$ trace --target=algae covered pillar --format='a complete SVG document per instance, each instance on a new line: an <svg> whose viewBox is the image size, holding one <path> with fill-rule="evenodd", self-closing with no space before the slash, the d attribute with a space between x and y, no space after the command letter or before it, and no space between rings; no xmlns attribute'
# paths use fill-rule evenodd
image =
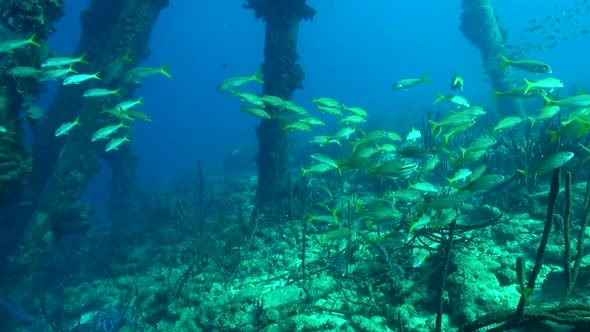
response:
<svg viewBox="0 0 590 332"><path fill-rule="evenodd" d="M136 171L138 167L138 160L130 144L123 144L116 153L105 154L105 158L111 167L111 174L108 207L108 219L112 226L111 234L125 233L129 229L124 225L132 226L133 222L133 217L138 215L138 210L136 196Z"/></svg>
<svg viewBox="0 0 590 332"><path fill-rule="evenodd" d="M474 45L479 48L485 69L491 81L492 89L499 91L508 91L514 88L511 82L512 72L509 67L498 69L498 67L501 63L501 57L505 52L505 34L502 30L499 24L498 17L495 12L491 0L463 0L462 3L463 12L461 18L460 29L465 37ZM514 98L500 98L498 101L498 112L500 116L517 114L523 116L526 114L521 100Z"/></svg>
<svg viewBox="0 0 590 332"><path fill-rule="evenodd" d="M37 101L42 91L42 86L36 79L35 69L30 73L31 68L38 68L44 58L48 56L47 38L54 31L52 26L63 14L64 0L49 1L41 0L2 0L0 4L0 42L11 40L25 40L31 37L30 42L23 46L10 50L0 51L0 127L0 182L0 206L8 199L14 198L21 189L25 179L32 167L30 152L26 146L22 120L21 110L27 110L31 104Z"/></svg>
<svg viewBox="0 0 590 332"><path fill-rule="evenodd" d="M26 224L22 220L31 208L22 198L22 192L32 168L32 156L26 142L22 111L27 110L26 115L29 127L34 126L35 117L31 112L30 106L38 100L43 88L37 80L28 68L38 68L44 58L48 56L47 38L53 31L53 23L62 17L64 4L61 0L56 1L34 0L29 1L15 0L2 0L0 4L0 42L18 39L26 39L34 35L32 42L9 52L0 52L0 226L0 270L6 266L3 261L16 248Z"/></svg>
<svg viewBox="0 0 590 332"><path fill-rule="evenodd" d="M89 227L93 208L79 200L90 180L100 169L99 161L104 152L105 147L103 142L92 142L91 137L96 130L119 121L108 117L101 113L102 107L113 107L100 101L81 97L85 89L99 86L111 89L122 88L122 98L131 98L136 86L124 84L124 73L138 63L148 53L147 44L154 24L161 10L168 4L168 0L91 0L89 8L81 15L82 31L75 55L86 53L87 66L80 69L87 73L100 72L101 82L61 87L51 105L48 119L37 131L33 148L34 166L32 192L38 191L37 206L25 233L24 248L19 258L21 263L29 263L33 269L38 266L38 258L52 249L56 239L71 234L82 233ZM119 186L127 187L133 181L126 177L132 177L135 160L128 146L117 151L110 151L108 158ZM79 116L81 125L71 130L66 137L55 137L55 130L61 123L72 120ZM122 60L128 51L134 61L129 63ZM114 188L112 192L121 193L128 192L128 188Z"/></svg>
<svg viewBox="0 0 590 332"><path fill-rule="evenodd" d="M306 4L306 0L248 0L242 5L246 8L253 10L255 18L265 20L265 39L263 73L264 79L263 94L268 95L274 95L286 100L290 100L295 90L302 87L302 82L304 75L302 68L297 62L299 56L296 49L299 24L302 19L311 20L315 14L315 10ZM257 205L261 207L276 207L287 196L288 188L288 146L287 135L282 129L279 120L262 120L256 131L259 142L259 151L256 159L258 170Z"/></svg>

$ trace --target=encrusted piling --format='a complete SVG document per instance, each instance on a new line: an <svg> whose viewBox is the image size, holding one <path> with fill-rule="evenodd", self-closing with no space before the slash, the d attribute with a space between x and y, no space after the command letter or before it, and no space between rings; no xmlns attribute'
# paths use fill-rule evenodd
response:
<svg viewBox="0 0 590 332"><path fill-rule="evenodd" d="M506 35L500 26L499 19L494 10L491 0L463 0L462 5L463 11L461 15L460 29L464 36L475 46L479 48L485 70L491 81L492 88L497 91L508 91L514 88L510 80L512 76L512 71L508 66L499 70L499 65L502 64L501 58L505 53L505 41ZM513 98L498 98L498 112L501 116L518 114L525 117L525 111L521 100Z"/></svg>
<svg viewBox="0 0 590 332"><path fill-rule="evenodd" d="M99 160L104 152L104 143L91 141L91 136L97 129L114 123L101 114L103 103L82 97L83 91L94 86L91 82L78 86L64 86L60 88L50 108L50 116L38 131L33 148L34 163L31 192L31 196L38 202L27 231L24 249L19 257L20 261L34 268L41 253L51 250L53 240L66 235L84 232L89 227L92 214L92 207L79 201L90 179L100 170ZM101 86L113 89L121 86L123 73L134 66L148 54L147 45L152 28L161 10L168 4L168 0L93 0L81 16L82 34L76 49L76 55L86 53L86 60L90 63L83 70L90 73L99 72L105 79ZM128 194L133 181L134 158L128 146L112 153L107 157L113 167L113 179L111 191L115 196L110 199L130 199ZM72 121L76 117L80 118L81 126L74 128L67 137L55 137L55 128L65 121ZM118 78L107 79L114 63L129 51L133 59L133 63L122 63L117 70ZM136 86L125 85L124 97L130 97Z"/></svg>
<svg viewBox="0 0 590 332"><path fill-rule="evenodd" d="M262 0L247 0L243 5L246 9L253 9L255 18L264 20L266 24L263 71L264 81L263 93L267 95L274 95L289 101L297 88L301 88L304 75L303 69L297 62L299 56L297 52L297 38L299 23L302 19L311 20L315 14L315 10L307 5L305 0L290 0L284 1ZM261 207L277 206L279 201L287 197L288 193L288 178L287 151L288 143L286 133L282 130L280 120L262 120L256 131L259 142L259 151L256 159L258 171L257 204Z"/></svg>
<svg viewBox="0 0 590 332"><path fill-rule="evenodd" d="M109 222L114 226L110 229L115 235L117 231L124 233L129 230L122 226L133 224L133 218L140 215L139 206L137 206L137 202L134 198L136 193L136 172L139 165L138 160L130 144L124 144L114 153L108 153L104 155L111 168L111 176L109 186L108 212L107 214Z"/></svg>
<svg viewBox="0 0 590 332"><path fill-rule="evenodd" d="M45 0L2 0L0 4L0 41L19 39L26 39L32 36L34 41L37 45L31 44L17 49L10 53L0 53L0 124L7 132L0 132L0 217L2 230L0 234L0 251L2 259L12 254L21 238L25 225L20 217L30 209L29 202L23 198L22 192L25 186L32 167L32 159L30 151L25 140L22 111L27 110L32 104L38 100L42 91L42 85L33 77L22 77L11 74L11 69L18 67L38 68L43 60L48 56L47 38L54 31L52 26L63 14L64 1L60 0L49 1ZM29 125L34 130L35 124L31 121ZM0 261L0 266L5 266L4 262Z"/></svg>

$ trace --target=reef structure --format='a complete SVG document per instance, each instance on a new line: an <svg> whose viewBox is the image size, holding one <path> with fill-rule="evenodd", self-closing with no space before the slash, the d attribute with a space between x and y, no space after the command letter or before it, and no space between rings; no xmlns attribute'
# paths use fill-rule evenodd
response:
<svg viewBox="0 0 590 332"><path fill-rule="evenodd" d="M263 94L277 96L285 100L290 100L295 90L302 87L302 82L304 75L303 69L297 62L299 58L297 51L297 38L300 20L312 20L315 14L315 10L306 4L306 0L287 0L283 1L265 0L246 0L242 7L253 10L256 19L262 19L266 24L265 37L263 72L265 82L263 89ZM281 129L281 123L277 120L262 120L256 131L259 143L259 149L256 159L258 170L257 206L266 208L280 206L281 200L288 196L288 142L286 133Z"/></svg>
<svg viewBox="0 0 590 332"><path fill-rule="evenodd" d="M0 132L0 220L2 220L2 232L0 232L0 251L2 259L14 253L25 226L20 216L25 215L30 206L22 198L22 194L32 167L32 159L30 149L27 145L21 111L28 109L31 104L38 100L42 91L42 85L33 77L23 77L9 74L12 68L19 67L38 68L43 59L50 53L46 45L48 36L53 32L53 23L62 17L64 4L63 0L6 0L0 2L0 41L19 39L26 39L32 36L37 45L29 45L15 50L11 53L0 53L0 123L6 132ZM0 266L6 266L4 262L0 262Z"/></svg>
<svg viewBox="0 0 590 332"><path fill-rule="evenodd" d="M100 169L100 160L105 144L91 143L91 136L97 129L113 123L101 114L102 103L81 97L84 89L92 88L91 83L83 86L65 86L60 88L50 107L50 116L37 133L33 147L33 171L31 185L32 196L38 194L36 209L31 218L25 234L24 247L17 260L34 270L43 254L52 250L55 240L67 235L81 233L89 229L93 207L79 201L90 180ZM127 64L122 63L116 69L121 74L134 66L148 54L147 45L153 26L161 10L168 5L168 0L92 0L89 8L82 13L82 33L75 54L86 54L86 60L91 64L84 70L92 73L100 71L104 78L112 70L112 66L130 50L134 62ZM132 198L128 194L123 201L124 193L128 193L134 181L135 158L129 147L123 147L112 156L107 156L117 180L110 190L117 195L113 199L120 199L122 204ZM61 123L74 120L78 116L82 126L73 130L65 140L61 137L55 137L55 130ZM123 75L114 75L118 78L102 80L112 89L120 86ZM123 96L129 96L137 86L124 87Z"/></svg>
<svg viewBox="0 0 590 332"><path fill-rule="evenodd" d="M491 80L492 88L497 91L511 91L514 87L511 82L512 70L508 67L500 69L498 68L501 63L501 58L505 53L505 41L506 33L502 29L499 23L499 19L494 10L493 5L491 0L463 0L460 29L464 36L475 46L479 48L485 70ZM525 117L525 111L521 100L514 98L500 98L498 101L498 112L501 116L518 114Z"/></svg>

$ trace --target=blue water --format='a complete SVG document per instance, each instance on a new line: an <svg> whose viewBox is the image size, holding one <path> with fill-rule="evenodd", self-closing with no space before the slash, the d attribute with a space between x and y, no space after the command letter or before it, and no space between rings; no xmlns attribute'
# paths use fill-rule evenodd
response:
<svg viewBox="0 0 590 332"><path fill-rule="evenodd" d="M309 3L318 11L313 21L300 23L298 50L301 57L299 62L305 71L304 89L296 92L294 101L305 105L310 96L330 96L346 104L361 106L370 111L372 120L391 128L402 119L411 125L420 125L420 109L429 106L436 90L446 94L451 76L457 70L464 76L466 87L463 95L476 104L491 104L490 84L485 80L479 50L468 43L459 30L460 1L405 1L375 0L362 3L351 0L316 0ZM228 77L253 73L263 62L264 22L254 19L252 11L242 9L240 1L209 1L172 0L170 6L163 10L155 25L150 42L151 55L141 65L159 66L170 62L171 80L160 77L145 81L136 94L145 100L144 111L153 118L153 122L135 124L133 134L133 146L140 159L139 183L147 187L173 182L179 173L193 167L198 159L202 160L205 168L211 172L218 172L224 158L235 149L247 147L256 149L255 127L259 120L240 112L239 101L215 90L216 84ZM552 50L530 52L527 57L540 59L553 65L554 75L565 81L575 83L590 74L589 66L579 66L580 60L588 49L589 35L561 43ZM574 1L536 1L494 1L502 25L509 32L509 42L519 42L519 34L533 18L538 19L555 13L555 5L572 6ZM59 53L71 54L79 36L79 14L87 5L87 1L69 1L66 8L66 14L56 26L57 31L50 39L50 46ZM417 89L404 92L392 91L391 84L401 78L418 77L427 72L434 84L426 89ZM106 193L103 180L109 175L105 170L89 188L89 199L97 203L104 201ZM261 87L256 85L251 91L259 92Z"/></svg>
<svg viewBox="0 0 590 332"><path fill-rule="evenodd" d="M358 106L370 112L364 129L390 129L404 136L413 127L421 129L424 110L449 110L442 102L433 107L436 91L445 94L451 92L448 86L455 72L459 72L465 80L465 90L460 93L476 105L483 105L493 114L496 106L484 71L480 51L463 37L460 30L461 1L427 0L425 1L357 0L309 0L308 3L318 11L313 21L302 21L298 35L299 62L305 73L304 88L296 91L292 101L308 108L310 97L331 97L348 106ZM153 190L158 198L189 170L195 171L197 161L202 162L206 177L223 174L223 161L236 151L247 151L252 161L258 144L254 129L261 121L240 111L242 103L227 93L215 90L219 82L233 76L253 74L264 62L264 21L255 20L253 12L242 8L240 0L170 0L171 4L160 13L149 42L150 53L140 66L160 67L169 63L172 80L159 75L148 79L136 91L136 97L143 97L144 106L140 109L151 116L152 122L135 121L132 128L132 151L139 157L138 200L141 203L142 193ZM560 41L557 48L527 52L524 57L552 64L553 74L568 84L562 93L571 94L578 88L589 90L590 67L587 64L590 34L581 35L573 40ZM567 14L563 15L555 8L559 4L563 9L584 1L497 1L494 2L502 27L508 32L508 44L522 44L524 42L543 40L535 32L521 36L531 20L541 20L550 14L562 17L564 28L568 24ZM180 273L190 273L174 249L156 247L157 240L138 238L137 243L123 244L120 252L129 250L129 257L139 254L148 263L137 267L141 287L157 293L149 301L159 302L160 291L153 288L151 282L166 284L159 272L175 269L174 279ZM55 26L49 45L57 55L76 56L75 47L80 37L80 15L89 5L89 0L67 0L65 16ZM101 170L87 187L83 199L96 207L96 221L105 220L109 200L110 165L102 159ZM290 233L279 240L278 232L265 233L276 224L259 225L265 229L252 235L258 255L269 255L283 247L299 246L301 237L298 228L290 224ZM392 82L428 74L432 84L407 91L392 91ZM255 199L245 193L243 201L233 197L242 194L227 188L227 204L239 211L240 221ZM63 276L62 267L71 262L51 262L46 274L60 282L47 284L66 285L76 275ZM344 196L327 202L344 215L344 206L358 197L335 186L334 197L341 194ZM39 106L48 108L57 89L60 87L60 81L46 84L47 90L38 102ZM208 203L215 208L216 218L239 212L223 210L227 207L206 202L197 207L205 211ZM0 296L0 309L16 318L22 313ZM306 143L310 134L288 133L293 147ZM66 238L80 245L69 245L81 250L91 245L92 238ZM526 238L541 232L518 227L511 236ZM506 253L506 255L529 255L526 262L532 264L533 260L530 242L519 244L531 252ZM335 129L333 117L326 127L313 130L313 134L330 134ZM157 218L161 215L153 213L157 231L151 230L165 238L165 227L160 235L159 223L171 225L170 221ZM527 209L528 200L507 207L506 214L517 214L512 209ZM263 86L252 83L242 90L260 94ZM515 71L516 77L542 78L543 76ZM338 186L353 186L347 182L350 178L339 178ZM251 263L273 268L276 261ZM102 234L96 228L87 233L99 239ZM192 278L191 282L200 286L210 281ZM96 278L111 278L98 268ZM456 169L451 167L436 175L452 174ZM481 117L483 129L493 117ZM580 23L582 27L589 28L588 15ZM400 265L401 275L418 274L415 269L406 274ZM112 277L123 285L127 277ZM288 167L301 167L301 160L297 160ZM125 227L114 223L112 233ZM131 252L134 247L146 247L145 251ZM512 269L512 263L503 262L505 270ZM310 238L319 234L317 229L306 235ZM403 216L403 228L412 216ZM136 273L130 266L121 273ZM415 176L411 181L431 181ZM318 243L307 241L312 251ZM164 211L173 210L171 206L159 207ZM294 251L284 251L295 259ZM201 303L186 309L191 312ZM329 120L316 112L312 115ZM537 213L541 210L530 208L531 213ZM498 279L509 279L507 273ZM484 199L472 205L478 207ZM506 246L515 251L516 245ZM498 234L509 230L500 228ZM21 320L33 319L25 315ZM369 247L366 242L358 247ZM120 244L108 242L112 247Z"/></svg>

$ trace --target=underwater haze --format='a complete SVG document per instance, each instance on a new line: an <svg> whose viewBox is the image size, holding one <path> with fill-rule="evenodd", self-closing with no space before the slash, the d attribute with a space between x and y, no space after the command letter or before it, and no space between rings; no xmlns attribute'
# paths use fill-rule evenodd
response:
<svg viewBox="0 0 590 332"><path fill-rule="evenodd" d="M162 86L156 83L144 86L145 95L168 96L159 99L151 114L162 118L157 125L137 134L143 137L135 143L144 161L142 166L145 175L157 179L174 173L200 158L208 164L217 165L222 158L236 148L257 144L254 130L257 120L235 111L240 109L240 102L223 97L214 88L228 75L249 73L263 63L264 26L262 22L253 20L250 14L233 1L177 1L164 11L156 25L150 44L152 55L146 62L170 62L175 73L175 82ZM397 105L406 105L418 96L393 96L390 87L394 77L418 75L428 72L433 76L446 77L438 85L445 88L455 68L480 76L480 66L476 49L466 44L457 31L459 2L449 6L440 2L432 2L433 8L424 9L424 4L410 2L374 1L367 5L360 5L354 1L339 1L334 6L328 1L316 1L318 14L312 23L303 22L300 29L298 46L302 65L305 69L304 89L297 92L295 98L296 102L307 102L311 96L322 94L341 98L348 95L348 102L364 106L378 114L391 115L404 112ZM195 22L188 29L184 24L188 21Z"/></svg>
<svg viewBox="0 0 590 332"><path fill-rule="evenodd" d="M0 280L0 331L23 331L365 331L590 331L590 262L587 224L590 216L590 0L509 1L505 0L411 1L377 0L6 0L0 3Z"/></svg>
<svg viewBox="0 0 590 332"><path fill-rule="evenodd" d="M174 82L147 82L139 92L148 102L145 109L158 121L137 128L134 145L140 158L141 179L158 183L170 181L179 172L200 159L214 169L219 166L223 157L237 148L256 144L254 128L258 121L235 111L240 109L240 102L222 96L215 88L227 75L248 73L263 63L264 26L262 22L253 20L251 14L234 1L176 1L163 11L155 26L150 42L150 57L143 62L149 64L170 63ZM432 76L443 77L434 88L445 89L454 70L473 74L474 94L478 87L485 87L485 83L477 80L481 75L481 64L476 49L464 42L458 30L460 3L432 2L427 9L423 3L384 1L373 1L367 5L360 5L353 1L340 1L333 5L327 0L313 4L319 12L312 23L302 22L299 37L299 51L306 74L303 90L297 92L296 101L307 102L310 97L321 93L339 98L349 96L347 102L365 106L379 116L387 116L405 112L399 108L412 103L420 94L394 95L391 91L392 78L421 75L427 72ZM75 35L68 29L58 30L51 43L66 50L68 43L75 43ZM68 3L68 13L61 24L74 27L84 6Z"/></svg>
<svg viewBox="0 0 590 332"><path fill-rule="evenodd" d="M189 1L177 0L165 9L156 23L150 42L150 57L143 62L149 64L170 63L175 80L164 85L158 82L146 82L139 94L152 101L145 108L158 121L137 128L133 144L141 160L139 177L143 182L159 184L173 181L174 175L200 160L213 170L219 167L223 158L236 149L256 145L254 127L258 121L237 111L241 104L218 93L215 88L227 75L248 73L263 63L264 22L252 20L252 16L234 1ZM377 0L361 5L351 0L343 0L333 4L328 0L317 0L312 4L319 12L312 22L302 22L299 35L299 51L306 74L303 90L296 91L295 101L305 102L312 96L320 94L329 95L347 102L364 106L386 121L395 122L395 114L408 114L403 108L416 107L423 91L401 95L391 93L391 83L397 77L428 75L441 78L434 82L433 89L443 91L454 72L458 70L471 82L470 96L485 101L491 100L489 84L483 80L482 65L477 49L467 43L458 30L460 2L427 1L423 2ZM504 28L519 31L531 19L551 12L556 4L567 4L559 1L547 1L531 5L525 1L494 1ZM543 52L543 57L556 64L561 77L575 82L590 74L588 66L578 67L575 63L558 61L561 53L583 56L588 37L565 43L558 49ZM82 1L67 3L65 16L50 42L52 47L66 52L72 50L78 36L74 29L79 22L79 12L87 7ZM409 119L419 122L420 114ZM519 36L508 34L513 40Z"/></svg>

